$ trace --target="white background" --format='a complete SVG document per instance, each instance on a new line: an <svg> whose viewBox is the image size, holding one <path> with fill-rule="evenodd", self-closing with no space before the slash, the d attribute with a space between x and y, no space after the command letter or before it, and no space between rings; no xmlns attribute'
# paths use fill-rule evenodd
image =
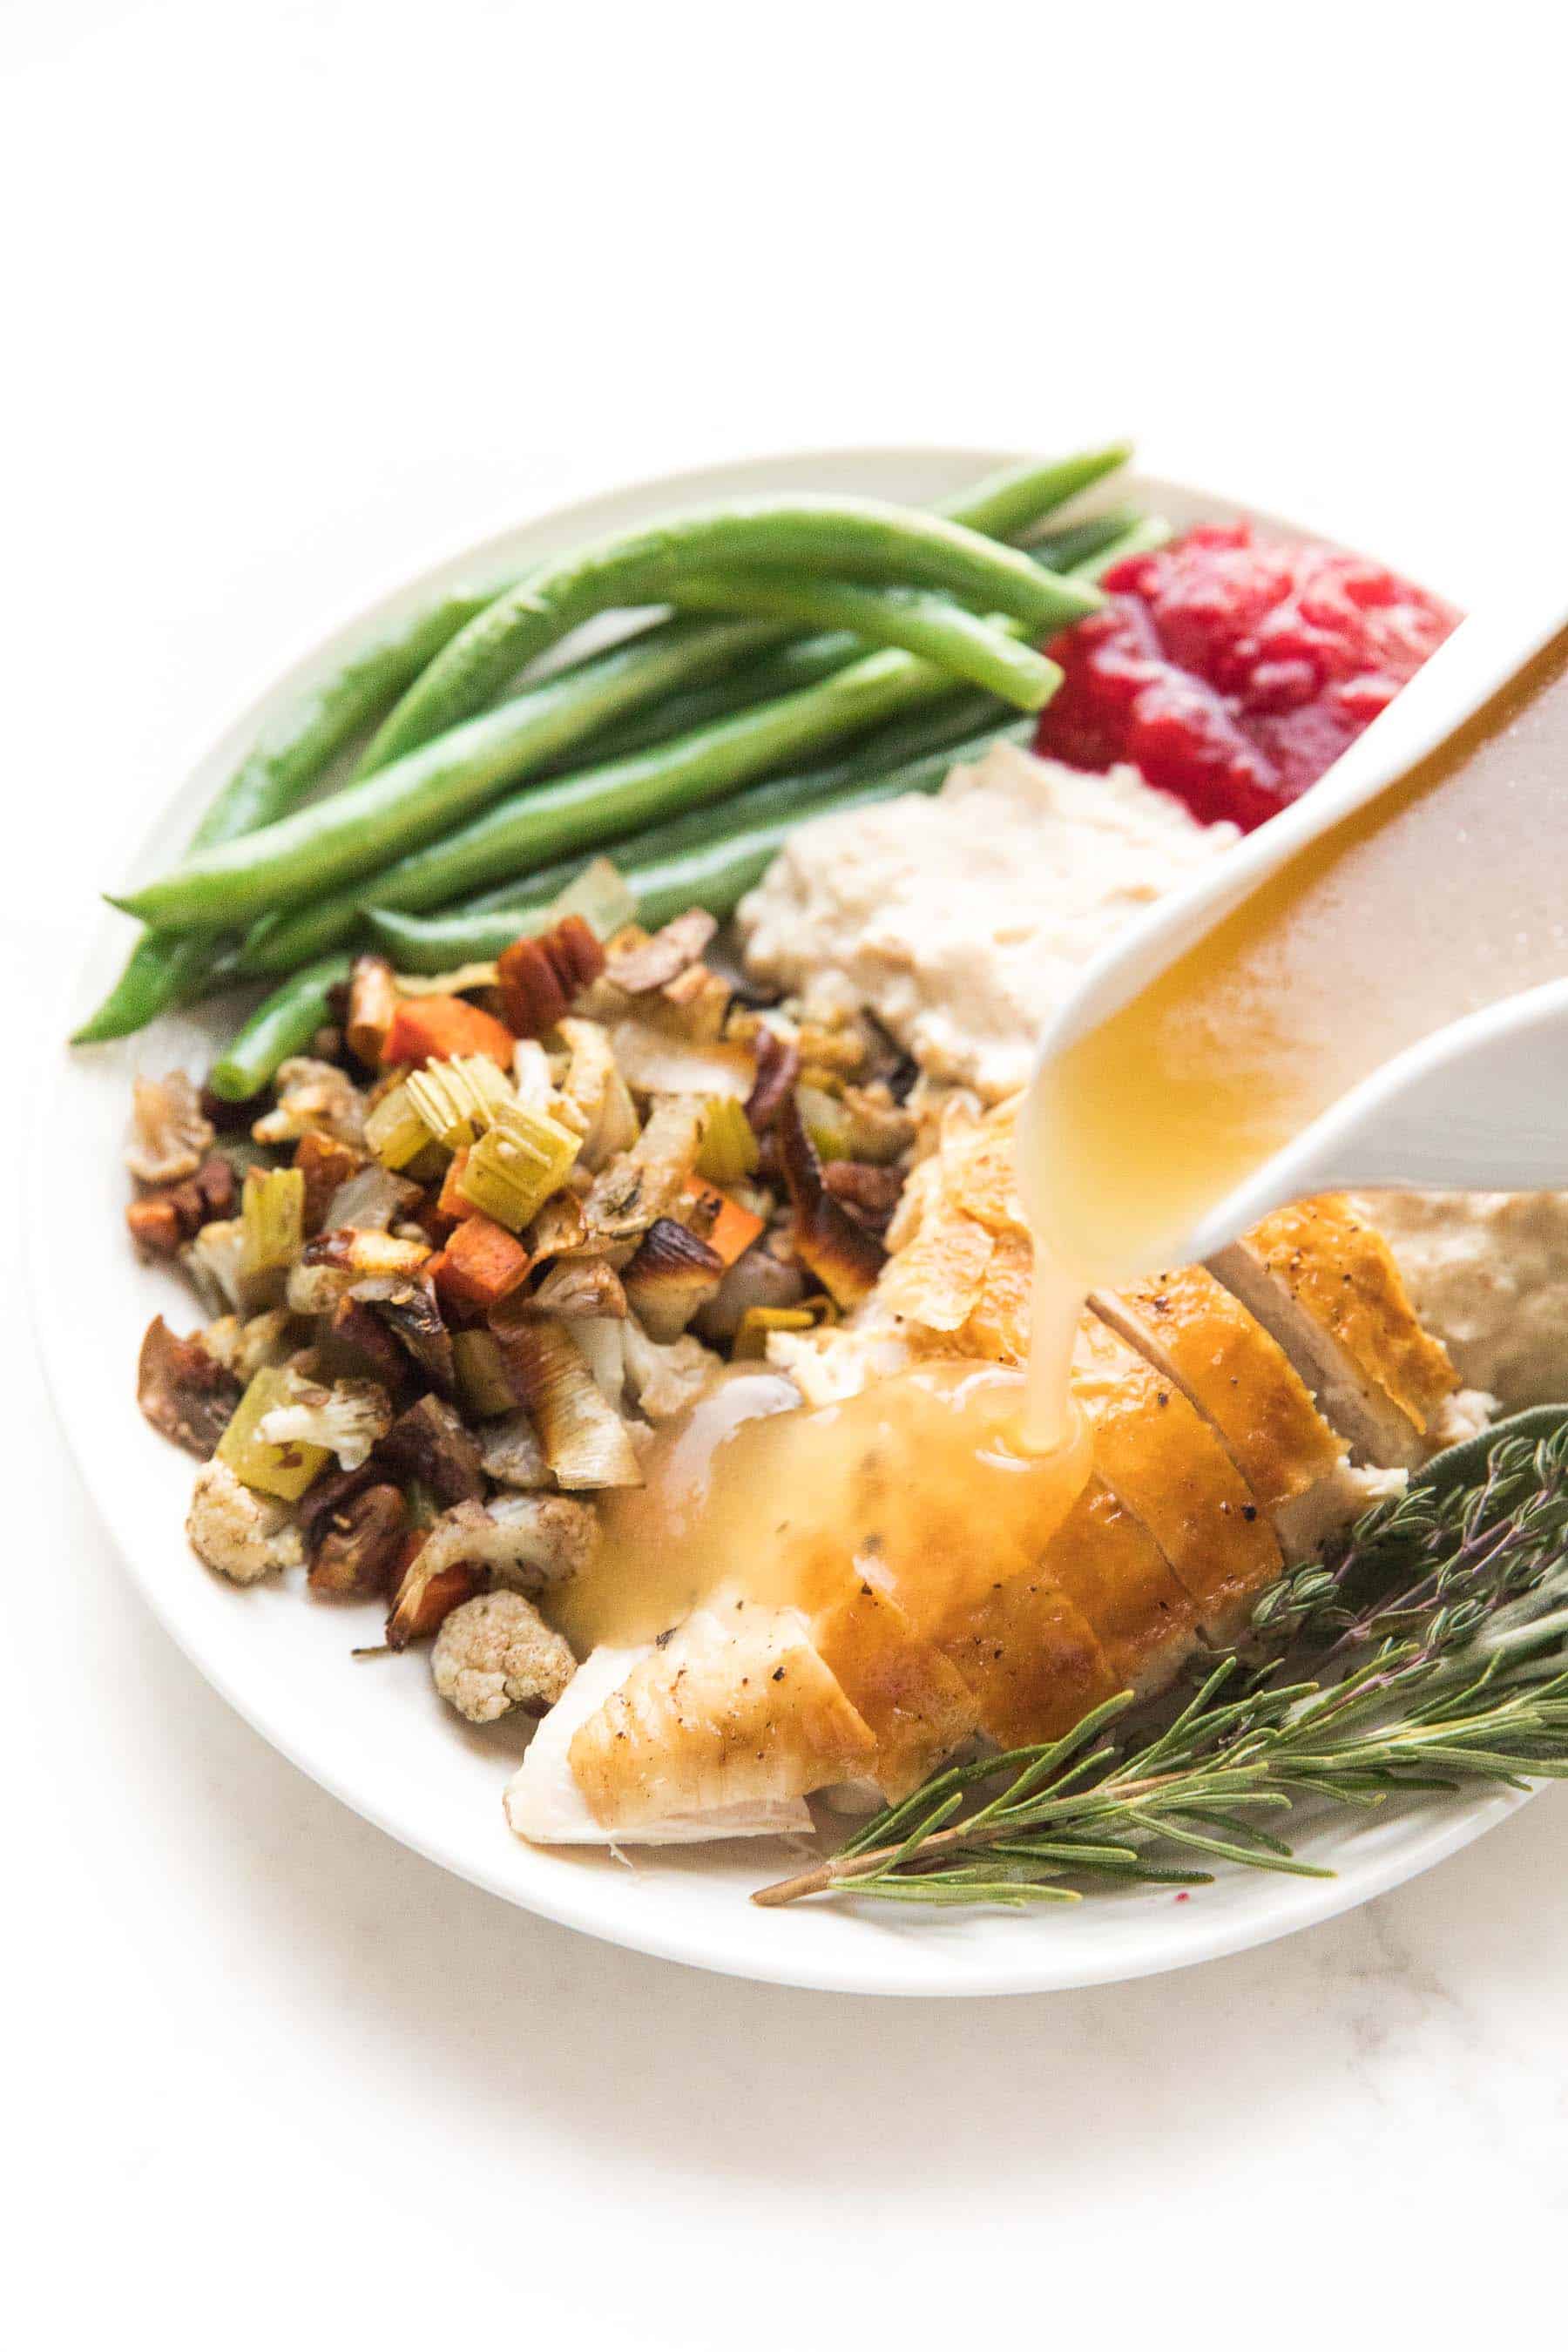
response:
<svg viewBox="0 0 1568 2352"><path fill-rule="evenodd" d="M47 1002L124 841L218 728L287 661L398 576L522 512L640 473L771 446L927 440L1053 447L1132 429L1152 464L1254 495L1438 569L1446 546L1523 562L1562 531L1562 81L1542 8L1021 6L510 6L477 0L4 0L4 540L6 1080L14 1143L27 1123L24 1047L49 1059ZM1237 2332L1456 2342L1560 2285L1564 2190L1568 1805L1552 1795L1424 1883L1290 1945L1126 1990L975 2006L856 2004L709 1979L573 1939L447 1879L333 1807L211 1696L132 1597L67 1465L18 1323L13 1283L5 1524L6 2136L21 2164L5 2199L7 2335L46 2347L143 2325L168 2346L523 2340L690 2347L1069 2338L1179 2345Z"/></svg>

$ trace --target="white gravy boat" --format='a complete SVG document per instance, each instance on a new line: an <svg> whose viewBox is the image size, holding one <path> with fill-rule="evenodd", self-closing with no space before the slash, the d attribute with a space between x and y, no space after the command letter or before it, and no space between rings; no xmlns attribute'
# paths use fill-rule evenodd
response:
<svg viewBox="0 0 1568 2352"><path fill-rule="evenodd" d="M1499 1001L1426 1036L1365 1076L1172 1241L1172 1260L1208 1257L1275 1207L1318 1192L1373 1188L1534 1190L1568 1187L1568 929L1564 929L1563 977ZM1568 602L1560 584L1550 593L1522 594L1465 621L1313 789L1244 841L1197 884L1163 900L1089 967L1075 992L1044 1032L1037 1067L1121 1009L1300 851L1402 779L1495 696L1568 625ZM1562 870L1565 925L1568 921L1568 832L1541 843L1541 854ZM1562 751L1568 773L1568 730Z"/></svg>

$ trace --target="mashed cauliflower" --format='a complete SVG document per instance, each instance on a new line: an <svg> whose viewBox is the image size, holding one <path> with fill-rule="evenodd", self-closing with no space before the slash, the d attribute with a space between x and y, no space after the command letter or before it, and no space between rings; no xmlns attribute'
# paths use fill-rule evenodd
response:
<svg viewBox="0 0 1568 2352"><path fill-rule="evenodd" d="M1568 1192L1378 1192L1363 1201L1363 1213L1389 1242L1420 1320L1443 1339L1467 1388L1489 1391L1508 1410L1568 1399Z"/></svg>
<svg viewBox="0 0 1568 2352"><path fill-rule="evenodd" d="M1135 913L1203 870L1238 838L1231 824L1205 826L1128 766L1093 776L999 743L974 766L955 768L936 797L908 796L821 818L798 828L738 914L750 969L822 1009L868 1006L933 1077L970 1085L994 1100L1026 1084L1041 1026L1068 994L1081 969Z"/></svg>

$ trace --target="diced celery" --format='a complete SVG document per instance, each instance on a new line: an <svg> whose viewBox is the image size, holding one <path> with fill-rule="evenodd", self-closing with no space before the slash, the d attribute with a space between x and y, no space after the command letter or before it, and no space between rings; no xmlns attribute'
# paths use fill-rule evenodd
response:
<svg viewBox="0 0 1568 2352"><path fill-rule="evenodd" d="M515 1233L521 1230L564 1181L577 1156L581 1139L544 1112L513 1102L498 1110L494 1123L470 1150L460 1189L464 1197L475 1207Z"/></svg>
<svg viewBox="0 0 1568 2352"><path fill-rule="evenodd" d="M268 1412L292 1401L287 1372L281 1367L264 1367L252 1377L216 1448L216 1454L245 1485L288 1501L298 1500L330 1458L329 1449L303 1441L279 1445L261 1441L256 1434L257 1426Z"/></svg>
<svg viewBox="0 0 1568 2352"><path fill-rule="evenodd" d="M497 1110L514 1101L513 1090L506 1076L489 1055L478 1055L432 1062L405 1082L409 1101L432 1138L452 1151L467 1147L490 1124Z"/></svg>
<svg viewBox="0 0 1568 2352"><path fill-rule="evenodd" d="M247 1171L243 1186L241 1221L241 1271L248 1276L286 1268L294 1263L303 1244L305 1180L303 1170L294 1167L268 1171L254 1168Z"/></svg>
<svg viewBox="0 0 1568 2352"><path fill-rule="evenodd" d="M396 1085L377 1103L365 1120L365 1140L382 1166L394 1173L405 1168L433 1143L433 1137L410 1097L407 1080Z"/></svg>
<svg viewBox="0 0 1568 2352"><path fill-rule="evenodd" d="M710 1101L696 1166L699 1174L724 1189L743 1181L756 1171L759 1162L759 1146L742 1103L733 1097L719 1097Z"/></svg>

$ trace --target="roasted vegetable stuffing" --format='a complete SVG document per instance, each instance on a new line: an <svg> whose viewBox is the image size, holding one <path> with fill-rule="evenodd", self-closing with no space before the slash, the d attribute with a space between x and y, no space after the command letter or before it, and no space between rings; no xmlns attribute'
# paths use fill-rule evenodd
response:
<svg viewBox="0 0 1568 2352"><path fill-rule="evenodd" d="M250 1583L299 1566L317 1601L386 1612L379 1652L428 1643L437 1690L472 1723L546 1711L572 1679L574 1654L551 1616L595 1549L600 1497L636 1490L658 1431L695 1404L725 1366L694 1325L744 1364L768 1329L812 1330L833 1308L795 1249L801 1212L744 1104L795 1133L797 1074L827 1065L836 1104L893 1076L897 1058L879 1032L848 1017L831 1034L774 1006L764 1020L714 962L715 921L696 908L649 932L630 922L613 867L599 867L580 902L622 918L603 940L574 907L481 968L428 988L366 954L333 986L338 1020L299 1037L247 1107L241 1176L216 1140L195 1077L177 1071L140 1084L129 1160L142 1189L129 1213L138 1246L186 1276L204 1322L182 1337L160 1316L143 1342L137 1396L153 1427L203 1460L189 1527L198 1556L231 1582ZM865 1183L896 1194L916 1131L902 1115L894 1142L862 1121ZM808 1194L820 1226L872 1267L880 1249L817 1184Z"/></svg>

